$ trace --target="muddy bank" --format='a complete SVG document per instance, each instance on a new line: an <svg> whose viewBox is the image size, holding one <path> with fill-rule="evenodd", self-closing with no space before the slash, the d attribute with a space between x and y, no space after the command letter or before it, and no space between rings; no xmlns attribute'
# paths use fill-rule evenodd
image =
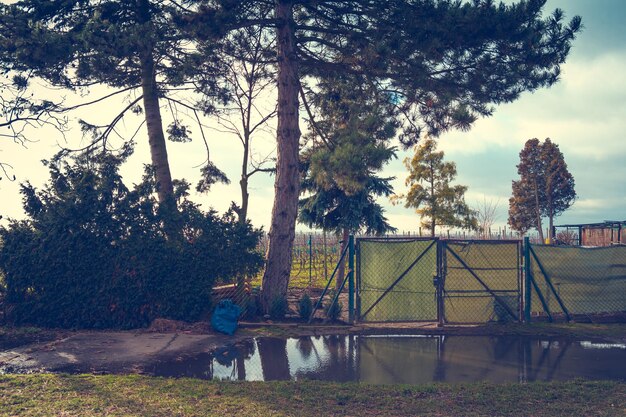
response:
<svg viewBox="0 0 626 417"><path fill-rule="evenodd" d="M141 373L144 368L148 368L161 361L169 361L210 352L221 346L237 343L248 336L228 336L216 334L159 333L137 332L78 332L64 338L42 343L37 343L0 352L0 372L9 373L54 372L119 373Z"/></svg>

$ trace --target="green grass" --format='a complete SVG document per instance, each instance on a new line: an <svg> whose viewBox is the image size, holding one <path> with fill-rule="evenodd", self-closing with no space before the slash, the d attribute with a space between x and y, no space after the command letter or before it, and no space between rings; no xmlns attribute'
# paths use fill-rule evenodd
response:
<svg viewBox="0 0 626 417"><path fill-rule="evenodd" d="M619 340L626 340L626 323L593 324L585 323L535 323L529 324L514 323L503 325L491 325L485 326L486 329L492 330L492 334L499 334L498 329L508 334L521 335L553 336L556 337L560 336L582 338L593 338Z"/></svg>
<svg viewBox="0 0 626 417"><path fill-rule="evenodd" d="M0 379L0 416L189 416L274 416L330 416L334 415L383 416L417 415L434 416L625 416L626 384L614 382L583 382L515 384L502 385L484 384L410 386L406 385L377 386L306 381L296 382L222 382L185 379L166 379L142 376L128 376L2 375Z"/></svg>
<svg viewBox="0 0 626 417"><path fill-rule="evenodd" d="M309 268L308 257L303 264L296 258L293 259L289 285L292 288L306 288L310 287L317 288L324 288L328 279L325 274L324 263L322 258L314 258L311 267L311 274ZM331 275L338 261L338 257L330 259L327 263L328 277ZM258 275L253 278L251 282L252 286L261 286L263 273L262 270Z"/></svg>

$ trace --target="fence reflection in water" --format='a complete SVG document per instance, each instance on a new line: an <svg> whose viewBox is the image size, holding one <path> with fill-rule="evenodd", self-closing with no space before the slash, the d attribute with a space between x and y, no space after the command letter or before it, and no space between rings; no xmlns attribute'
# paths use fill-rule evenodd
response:
<svg viewBox="0 0 626 417"><path fill-rule="evenodd" d="M626 345L567 340L508 336L380 336L334 335L328 336L289 338L259 338L247 341L213 354L161 363L145 372L161 376L184 376L206 379L249 380L298 380L302 379L359 382L380 384L395 383L421 384L435 382L466 382L487 381L499 383L544 380L566 380L576 378L626 380Z"/></svg>

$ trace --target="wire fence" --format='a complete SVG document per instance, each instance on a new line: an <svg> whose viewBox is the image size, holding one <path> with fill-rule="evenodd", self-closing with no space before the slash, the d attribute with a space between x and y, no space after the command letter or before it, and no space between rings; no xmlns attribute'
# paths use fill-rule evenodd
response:
<svg viewBox="0 0 626 417"><path fill-rule="evenodd" d="M292 266L290 278L290 288L323 288L325 285L340 257L342 248L340 239L337 235L329 233L297 233L294 242L292 252ZM269 242L268 236L264 235L259 243L259 249L262 253L266 253ZM255 285L260 285L262 273L253 280Z"/></svg>
<svg viewBox="0 0 626 417"><path fill-rule="evenodd" d="M626 246L620 245L608 247L588 248L565 246L529 245L528 250L529 266L527 273L531 288L531 297L529 309L532 316L546 318L550 320L559 319L582 321L620 321L626 319Z"/></svg>
<svg viewBox="0 0 626 417"><path fill-rule="evenodd" d="M601 248L584 248L572 246L531 244L528 239L523 246L521 240L459 240L408 238L390 239L359 239L357 243L357 320L372 322L437 321L442 324L454 324L529 321L535 319L578 321L626 321L626 246L620 245Z"/></svg>
<svg viewBox="0 0 626 417"><path fill-rule="evenodd" d="M442 324L526 321L533 319L591 321L626 321L626 246L619 245L603 248L584 248L577 246L533 244L529 238L526 244L517 239L454 239L421 237L409 234L380 237L358 237L356 247L356 304L354 312L358 320L372 322L409 321L437 321ZM287 297L287 317L300 317L299 302L307 294L314 305L323 297L315 318L327 318L327 309L335 298L342 304L339 313L332 311L334 317L348 321L348 284L337 296L337 276L331 284L327 282L337 266L341 253L341 243L336 235L309 234L299 233L296 238L293 251L293 265ZM215 302L224 298L230 298L243 309L245 318L258 317L261 311L258 301L262 274L252 277L239 277L236 282L217 283L213 293ZM267 241L265 237L259 244L259 250L264 250ZM327 283L331 292L321 293Z"/></svg>
<svg viewBox="0 0 626 417"><path fill-rule="evenodd" d="M342 249L341 238L333 233L306 233L302 232L296 234L292 251L292 268L290 276L290 288L323 288L328 280L339 259ZM461 230L442 230L437 233L437 239L454 240L470 240L474 241L485 240L493 241L519 239L519 235L506 227L502 227L484 232L469 232ZM421 229L414 231L401 231L397 233L378 237L362 235L356 237L378 240L429 239L428 232ZM269 242L268 236L264 235L260 240L258 246L259 252L266 253ZM258 275L252 278L251 282L252 286L261 286L262 270ZM531 241L540 242L538 236L532 235Z"/></svg>
<svg viewBox="0 0 626 417"><path fill-rule="evenodd" d="M313 234L297 233L294 241L292 253L292 266L287 297L286 317L300 317L300 312L298 306L300 300L305 293L310 297L313 304L317 302L321 294L340 258L342 248L340 239L335 234ZM261 270L256 276L241 277L234 281L216 283L213 292L213 302L215 303L222 299L228 298L241 307L243 312L241 316L245 319L253 319L262 313L258 295L262 284L263 271ZM325 314L325 308L332 300L335 294L331 291L326 294L320 309L316 313L315 317L320 317ZM257 248L259 252L266 253L269 242L268 236L264 235L260 240ZM343 301L346 296L341 296L340 302L342 302L339 317L347 314Z"/></svg>

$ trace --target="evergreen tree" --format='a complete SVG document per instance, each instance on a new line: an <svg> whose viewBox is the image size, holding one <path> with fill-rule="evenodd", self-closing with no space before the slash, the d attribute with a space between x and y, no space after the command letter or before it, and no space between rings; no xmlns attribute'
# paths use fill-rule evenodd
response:
<svg viewBox="0 0 626 417"><path fill-rule="evenodd" d="M467 187L460 185L451 185L457 174L456 167L453 162L444 162L444 151L436 152L437 146L435 140L429 139L416 148L415 155L410 159L405 159L405 165L409 171L405 184L410 187L407 194L396 196L393 201L405 200L405 207L414 207L422 219L422 226L429 229L431 237L435 237L436 226L442 226L466 228L475 230L478 226L474 211L465 203L464 197Z"/></svg>
<svg viewBox="0 0 626 417"><path fill-rule="evenodd" d="M179 239L172 239L167 229L169 213L159 210L155 192L154 170L148 166L141 182L132 188L125 186L118 168L131 151L127 148L120 158L99 152L83 154L72 154L73 158L54 159L44 164L49 168L50 178L42 188L36 188L28 183L22 185L23 208L27 218L19 221L10 220L6 227L0 227L0 270L6 290L5 304L13 322L55 327L143 327L158 317L192 321L198 320L210 313L213 283L231 282L238 276L257 273L262 265L262 258L256 249L260 233L249 225L239 223L230 212L221 217L213 210L205 212L188 199L189 184L184 180L174 181L174 190L179 209L176 215L181 223Z"/></svg>
<svg viewBox="0 0 626 417"><path fill-rule="evenodd" d="M540 238L544 240L542 225L542 217L547 217L549 222L549 233L548 238L551 242L553 238L553 221L555 217L561 214L573 204L576 198L574 178L568 170L563 155L558 146L548 138L542 143L535 138L527 141L520 154L520 162L517 166L520 179L513 182L513 194L509 201L509 223L514 229L524 233L533 227L537 228Z"/></svg>
<svg viewBox="0 0 626 417"><path fill-rule="evenodd" d="M257 26L275 29L278 100L277 158L276 191L269 234L270 239L263 282L263 299L266 309L272 299L286 295L290 271L299 193L299 109L303 80L323 78L331 74L364 74L378 82L379 88L394 93L399 111L405 115L405 134L401 137L408 145L424 129L434 136L450 128L469 128L476 117L492 115L494 105L515 100L521 92L550 86L558 80L561 65L566 59L573 39L580 28L580 18L576 17L568 24L564 24L562 11L558 10L548 17L541 16L546 0L530 0L508 5L487 0L464 2L448 0L396 0L338 1L278 0L274 1L244 0L219 0L220 4L234 16L233 28ZM207 27L224 26L222 17L211 9L205 9L190 22L217 22Z"/></svg>
<svg viewBox="0 0 626 417"><path fill-rule="evenodd" d="M199 78L199 70L203 71L202 82L211 84L217 94L218 89L210 76L213 70L192 46L189 36L177 28L173 18L178 12L178 3L152 0L120 1L73 0L67 1L37 0L22 0L10 5L2 5L0 11L0 45L3 51L2 60L3 66L25 79L22 74L45 80L48 84L84 94L89 87L101 85L116 89L107 95L70 108L62 107L56 110L63 112L98 103L123 94L129 97L126 104L109 124L100 127L81 120L83 132L92 136L90 147L97 146L107 147L107 140L127 112L144 113L152 161L157 176L159 201L173 203L174 193L165 140L166 132L172 141L189 141L189 130L177 119L164 131L160 103L175 89L189 87L184 84L192 77Z"/></svg>
<svg viewBox="0 0 626 417"><path fill-rule="evenodd" d="M30 128L36 129L46 126L56 128L59 132L67 129L67 120L55 114L59 106L50 100L38 100L33 98L35 92L28 87L32 74L23 74L11 73L11 65L7 63L0 43L0 70L4 76L0 83L0 128L4 133L0 133L0 139L11 139L14 144L26 147L28 143L34 141L28 135ZM0 160L0 179L7 178L14 181L16 177L12 173L13 167L9 162Z"/></svg>
<svg viewBox="0 0 626 417"><path fill-rule="evenodd" d="M546 0L529 0L509 5L497 4L490 0L467 2L448 0L386 0L346 1L270 0L156 1L23 0L2 8L2 46L18 70L29 69L56 85L75 87L101 83L120 88L141 87L152 153L162 201L170 199L172 186L158 104L166 85L177 85L185 80L185 71L202 72L209 84L216 80L209 75L220 60L205 57L202 66L184 56L194 48L186 40L188 32L206 40L211 52L211 40L243 27L256 27L274 30L278 100L276 197L274 202L263 290L263 300L266 307L277 296L285 296L289 277L299 193L299 109L304 80L323 78L331 74L363 74L377 83L379 88L394 94L399 112L405 116L403 139L417 139L422 129L435 136L451 128L469 128L476 117L492 115L494 105L515 100L521 92L549 86L556 82L572 41L580 28L580 17L565 25L560 9L547 18L541 15ZM170 130L174 138L185 138L187 130L175 123ZM127 108L134 108L140 99L134 99ZM205 5L195 14L195 4ZM186 13L186 17L173 19L178 13Z"/></svg>
<svg viewBox="0 0 626 417"><path fill-rule="evenodd" d="M391 158L395 158L395 149L388 144L394 138L397 127L389 95L379 95L375 88L358 78L344 76L325 80L319 83L317 92L310 101L317 111L309 114L310 134L305 138L314 144L302 153L304 172L301 189L306 196L299 201L299 221L312 227L318 227L342 236L342 252L345 248L350 234L361 232L378 235L397 230L388 223L381 205L376 202L376 197L389 196L393 191L390 181L394 178L383 178L376 175ZM337 286L341 284L344 274L344 261L338 272Z"/></svg>

